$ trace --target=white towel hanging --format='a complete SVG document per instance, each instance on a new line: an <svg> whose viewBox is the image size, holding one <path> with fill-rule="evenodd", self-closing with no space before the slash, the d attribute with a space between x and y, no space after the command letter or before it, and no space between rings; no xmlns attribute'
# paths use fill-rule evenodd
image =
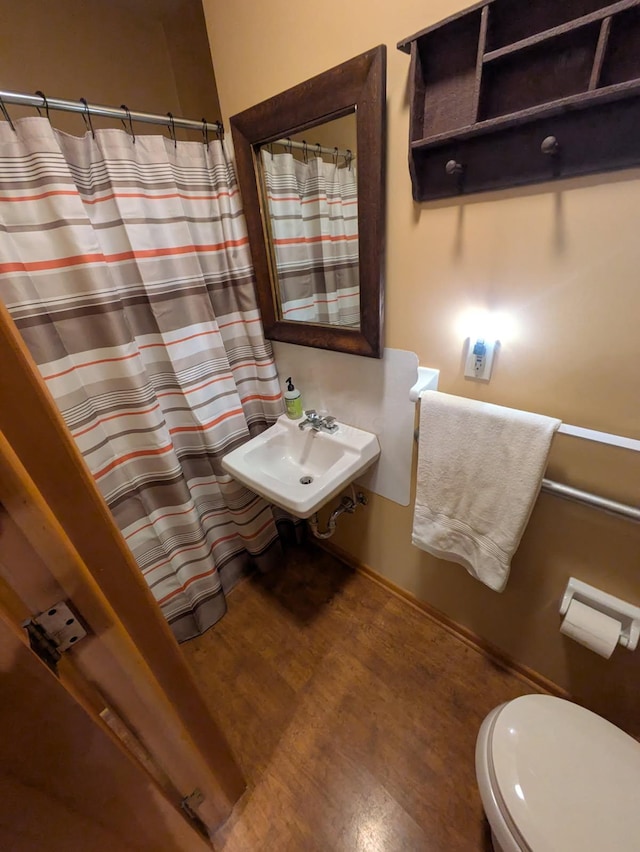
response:
<svg viewBox="0 0 640 852"><path fill-rule="evenodd" d="M461 564L474 576L496 591L503 591L507 581L512 557L521 539L540 488L553 435L562 421L540 415L427 390L421 400L417 487L412 540L414 545L438 557Z"/></svg>

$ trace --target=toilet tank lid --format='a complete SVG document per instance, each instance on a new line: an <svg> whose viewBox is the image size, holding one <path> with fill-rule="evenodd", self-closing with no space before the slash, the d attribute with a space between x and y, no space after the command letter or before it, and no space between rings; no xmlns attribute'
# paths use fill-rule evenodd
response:
<svg viewBox="0 0 640 852"><path fill-rule="evenodd" d="M550 850L578 850L582 852L638 848L640 844L640 744L618 728L595 714L571 702L545 695L527 695L506 703L495 718L489 749L492 773L500 797L511 819L530 848L539 852Z"/></svg>

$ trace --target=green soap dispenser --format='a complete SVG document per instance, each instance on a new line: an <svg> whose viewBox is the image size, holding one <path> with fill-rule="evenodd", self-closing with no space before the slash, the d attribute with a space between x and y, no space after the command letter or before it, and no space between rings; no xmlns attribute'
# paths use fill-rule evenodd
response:
<svg viewBox="0 0 640 852"><path fill-rule="evenodd" d="M287 388L284 394L286 410L287 416L291 419L298 419L302 417L303 412L301 392L293 386L291 377L286 379L287 384Z"/></svg>

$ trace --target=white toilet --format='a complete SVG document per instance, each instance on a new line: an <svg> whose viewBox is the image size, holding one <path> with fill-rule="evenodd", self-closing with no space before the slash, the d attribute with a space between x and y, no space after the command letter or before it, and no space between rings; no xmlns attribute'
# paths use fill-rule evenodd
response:
<svg viewBox="0 0 640 852"><path fill-rule="evenodd" d="M494 848L497 852L632 852L640 849L640 743L597 715L571 702L545 695L525 695L495 708L483 721L476 744L476 773L484 809L491 828Z"/></svg>

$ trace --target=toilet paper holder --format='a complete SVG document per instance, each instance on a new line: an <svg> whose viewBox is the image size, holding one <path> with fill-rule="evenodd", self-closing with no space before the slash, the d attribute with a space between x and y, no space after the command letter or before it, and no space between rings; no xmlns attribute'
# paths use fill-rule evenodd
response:
<svg viewBox="0 0 640 852"><path fill-rule="evenodd" d="M573 599L613 618L620 622L622 627L619 639L619 644L631 651L636 649L640 636L640 608L606 593L571 576L560 605L560 615L565 615Z"/></svg>

